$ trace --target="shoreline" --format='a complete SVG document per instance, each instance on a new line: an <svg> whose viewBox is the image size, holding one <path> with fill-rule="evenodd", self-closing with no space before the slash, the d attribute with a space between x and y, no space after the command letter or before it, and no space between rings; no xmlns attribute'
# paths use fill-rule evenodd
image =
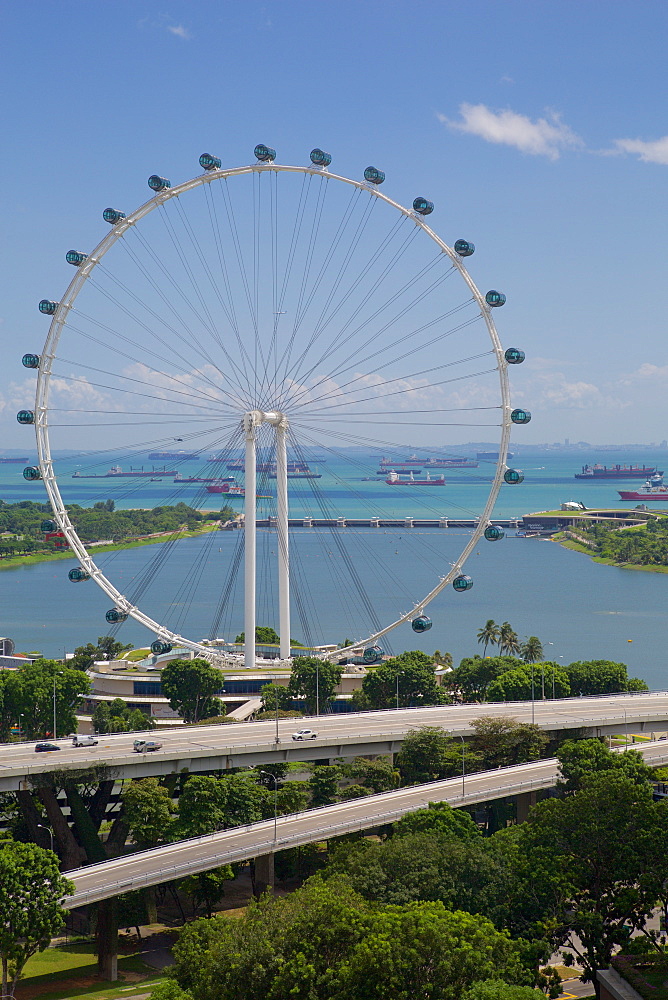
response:
<svg viewBox="0 0 668 1000"><path fill-rule="evenodd" d="M589 557L591 561L604 565L627 570L664 574L668 573L668 566L650 565L642 565L631 563L620 563L613 560L592 554L592 550L569 539L564 539L553 537L552 541L561 546Z"/></svg>
<svg viewBox="0 0 668 1000"><path fill-rule="evenodd" d="M205 534L217 529L220 522L208 522L209 526L192 531L184 531L170 534L160 537L154 537L110 544L91 545L85 547L93 555L110 551L117 551L190 538ZM42 562L77 559L76 553L69 549L64 551L56 551L30 554L0 558L0 571L12 569L17 569L38 564Z"/></svg>

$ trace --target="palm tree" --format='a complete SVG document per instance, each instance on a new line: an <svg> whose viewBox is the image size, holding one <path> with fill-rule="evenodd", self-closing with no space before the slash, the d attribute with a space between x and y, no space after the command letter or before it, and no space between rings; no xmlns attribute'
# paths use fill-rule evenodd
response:
<svg viewBox="0 0 668 1000"><path fill-rule="evenodd" d="M526 663L534 663L543 660L544 656L543 645L537 636L531 636L521 645L520 654Z"/></svg>
<svg viewBox="0 0 668 1000"><path fill-rule="evenodd" d="M478 643L484 643L484 654L486 657L486 651L489 644L496 645L499 641L500 632L499 628L494 621L490 619L486 622L485 626L478 631L477 636Z"/></svg>
<svg viewBox="0 0 668 1000"><path fill-rule="evenodd" d="M510 624L506 620L499 628L499 635L498 642L501 654L514 655L520 652L521 646L517 635Z"/></svg>

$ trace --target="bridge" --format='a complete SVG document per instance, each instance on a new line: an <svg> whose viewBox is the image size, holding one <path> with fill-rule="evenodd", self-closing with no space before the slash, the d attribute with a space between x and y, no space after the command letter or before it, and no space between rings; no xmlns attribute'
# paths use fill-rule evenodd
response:
<svg viewBox="0 0 668 1000"><path fill-rule="evenodd" d="M0 759L0 792L24 790L37 775L100 766L109 767L111 777L128 779L164 775L185 770L196 773L240 767L265 766L275 762L291 762L394 753L398 751L407 732L421 726L438 726L460 737L472 734L471 722L483 716L503 716L519 722L535 722L546 732L561 733L574 729L584 736L668 732L668 692L638 693L529 702L470 704L320 716L303 719L283 719L278 721L204 726L186 726L145 734L131 733L101 736L97 746L75 749L70 739L56 740L60 752L35 754L33 743L3 744ZM141 754L133 751L133 740L142 735L162 743L159 751ZM318 739L294 743L290 733L304 725L316 730ZM537 673L537 690L540 690L540 677Z"/></svg>
<svg viewBox="0 0 668 1000"><path fill-rule="evenodd" d="M532 763L471 774L368 796L227 830L129 855L67 872L75 887L74 893L65 899L64 905L70 909L109 898L122 893L199 873L227 863L271 855L277 851L396 822L408 813L427 806L429 802L446 802L455 807L468 806L500 798L523 796L519 811L521 819L536 792L554 786L558 776L559 760L553 758ZM668 740L661 740L634 746L652 767L668 764Z"/></svg>

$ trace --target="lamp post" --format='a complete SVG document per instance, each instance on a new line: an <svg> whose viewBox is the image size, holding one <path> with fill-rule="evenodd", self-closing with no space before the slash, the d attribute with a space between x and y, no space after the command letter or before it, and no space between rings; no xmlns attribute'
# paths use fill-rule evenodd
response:
<svg viewBox="0 0 668 1000"><path fill-rule="evenodd" d="M534 673L534 665L532 661L531 666L531 703L532 701L531 718L532 724L535 724L535 696Z"/></svg>
<svg viewBox="0 0 668 1000"><path fill-rule="evenodd" d="M316 666L316 716L319 716L319 662Z"/></svg>
<svg viewBox="0 0 668 1000"><path fill-rule="evenodd" d="M396 678L396 705L397 711L399 708L399 671L397 671Z"/></svg>
<svg viewBox="0 0 668 1000"><path fill-rule="evenodd" d="M274 783L274 844L276 843L277 837L277 779L275 775L271 772L262 769L261 774L271 777Z"/></svg>
<svg viewBox="0 0 668 1000"><path fill-rule="evenodd" d="M460 735L459 738L462 744L462 796L465 797L465 742L464 737Z"/></svg>
<svg viewBox="0 0 668 1000"><path fill-rule="evenodd" d="M55 853L53 849L54 847L53 841L54 837L53 831L51 827L37 823L37 827L45 830L49 833L50 837L51 849L52 853Z"/></svg>

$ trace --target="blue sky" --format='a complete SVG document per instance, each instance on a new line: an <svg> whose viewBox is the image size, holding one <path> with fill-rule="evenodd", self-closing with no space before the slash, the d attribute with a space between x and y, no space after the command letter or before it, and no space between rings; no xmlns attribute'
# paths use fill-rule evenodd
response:
<svg viewBox="0 0 668 1000"><path fill-rule="evenodd" d="M584 439L595 442L659 441L668 435L668 374L664 302L668 256L664 210L668 165L665 44L668 10L662 2L419 2L333 2L107 3L34 1L0 6L0 77L2 81L2 295L0 325L4 377L0 389L0 447L21 447L30 431L16 425L15 410L29 404L33 381L19 363L24 350L40 350L49 322L36 311L40 298L58 298L73 275L63 256L67 248L91 249L105 233L100 211L107 205L133 209L147 198L146 177L155 171L179 182L198 172L197 158L205 149L222 157L224 165L248 163L257 141L275 146L282 162L304 163L314 145L332 152L336 170L357 178L370 162L386 170L385 192L404 204L419 193L434 200L433 228L449 243L464 236L478 247L469 268L480 289L500 288L509 299L495 318L504 344L525 348L528 362L512 371L514 401L532 410L533 423L513 433L528 442Z"/></svg>

